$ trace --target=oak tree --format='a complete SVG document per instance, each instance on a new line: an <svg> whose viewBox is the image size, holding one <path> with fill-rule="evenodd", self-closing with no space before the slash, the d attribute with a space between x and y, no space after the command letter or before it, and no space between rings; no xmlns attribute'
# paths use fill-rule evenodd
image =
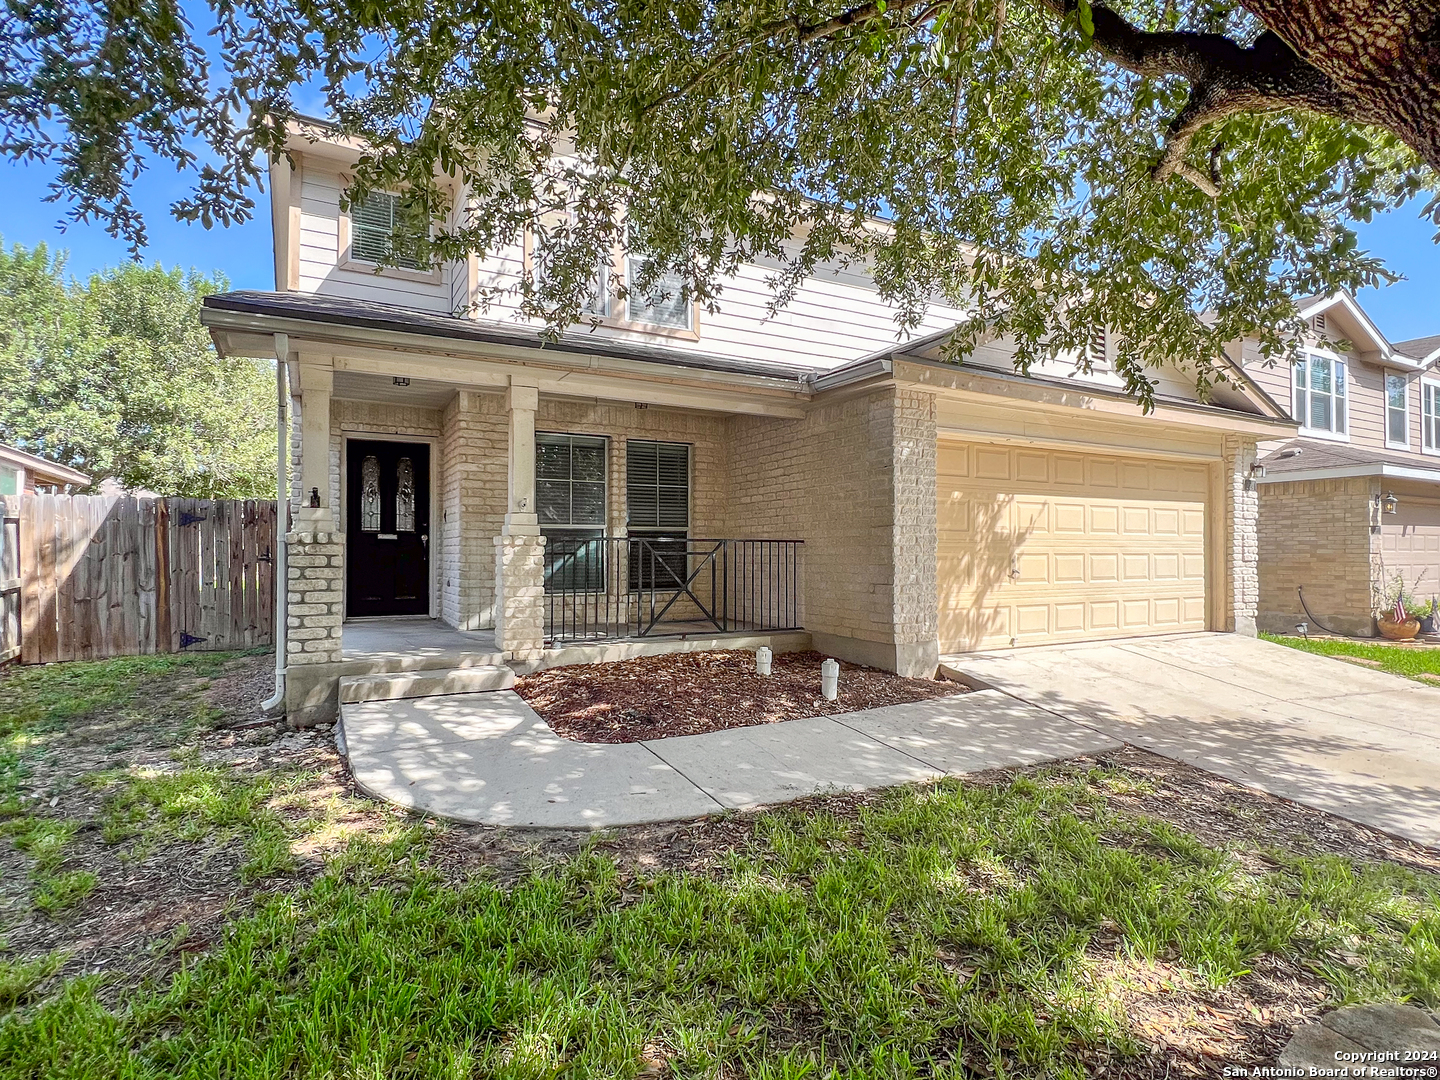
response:
<svg viewBox="0 0 1440 1080"><path fill-rule="evenodd" d="M772 266L775 305L784 305L799 280L823 264L862 260L899 311L897 333L915 327L926 305L941 297L974 313L951 343L957 358L983 333L1013 338L1019 366L1081 347L1095 325L1108 326L1124 343L1118 365L1132 393L1148 401L1147 363L1183 362L1203 389L1224 375L1223 344L1256 331L1275 354L1285 350L1298 296L1387 280L1383 263L1358 247L1352 224L1435 189L1440 160L1440 0L679 0L474 0L460 5L401 0L210 0L207 25L192 25L174 0L14 0L0 16L0 144L8 155L58 164L57 195L139 246L146 233L130 198L146 167L169 161L196 172L194 190L173 212L209 224L243 220L300 100L314 102L371 148L356 170L351 198L377 186L404 190L410 212L431 220L416 244L435 259L489 252L530 232L542 271L522 283L524 308L557 330L580 322L598 259L620 243L652 256L637 289L675 282L703 303L716 303L738 262ZM452 215L444 187L458 182L469 194L467 213Z"/></svg>

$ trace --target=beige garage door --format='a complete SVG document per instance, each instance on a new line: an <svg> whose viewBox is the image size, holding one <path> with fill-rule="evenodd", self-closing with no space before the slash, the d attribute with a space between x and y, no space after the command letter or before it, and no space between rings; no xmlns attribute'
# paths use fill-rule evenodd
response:
<svg viewBox="0 0 1440 1080"><path fill-rule="evenodd" d="M1207 468L1201 465L978 444L940 442L938 460L938 553L939 635L942 652L1206 629L1206 559L1205 555Z"/></svg>
<svg viewBox="0 0 1440 1080"><path fill-rule="evenodd" d="M1396 516L1383 515L1381 530L1381 573L1388 586L1400 574L1407 590L1416 594L1417 598L1428 601L1432 596L1440 595L1440 503L1403 494L1399 499Z"/></svg>

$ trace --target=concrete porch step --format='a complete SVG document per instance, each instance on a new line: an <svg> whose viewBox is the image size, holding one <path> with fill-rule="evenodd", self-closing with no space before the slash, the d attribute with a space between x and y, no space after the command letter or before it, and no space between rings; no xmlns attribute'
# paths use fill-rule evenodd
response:
<svg viewBox="0 0 1440 1080"><path fill-rule="evenodd" d="M339 681L339 699L342 704L485 692L508 689L514 684L516 677L514 671L503 665L458 666L447 670L436 669L344 676Z"/></svg>

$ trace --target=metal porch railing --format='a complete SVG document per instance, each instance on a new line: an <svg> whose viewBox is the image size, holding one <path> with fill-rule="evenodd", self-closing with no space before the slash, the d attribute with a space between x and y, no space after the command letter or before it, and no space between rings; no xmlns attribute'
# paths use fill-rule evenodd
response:
<svg viewBox="0 0 1440 1080"><path fill-rule="evenodd" d="M802 540L700 539L645 535L625 537L552 536L547 539L544 564L545 636L552 643L686 635L695 633L768 632L801 628L800 559Z"/></svg>

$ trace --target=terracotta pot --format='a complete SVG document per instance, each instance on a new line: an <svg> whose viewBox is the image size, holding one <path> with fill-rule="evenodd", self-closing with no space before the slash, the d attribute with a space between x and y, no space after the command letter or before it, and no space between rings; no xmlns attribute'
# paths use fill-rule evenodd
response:
<svg viewBox="0 0 1440 1080"><path fill-rule="evenodd" d="M1414 618L1410 618L1403 622L1396 622L1383 618L1377 618L1377 625L1382 637L1391 640L1407 640L1415 638L1419 632L1420 626L1420 621Z"/></svg>

